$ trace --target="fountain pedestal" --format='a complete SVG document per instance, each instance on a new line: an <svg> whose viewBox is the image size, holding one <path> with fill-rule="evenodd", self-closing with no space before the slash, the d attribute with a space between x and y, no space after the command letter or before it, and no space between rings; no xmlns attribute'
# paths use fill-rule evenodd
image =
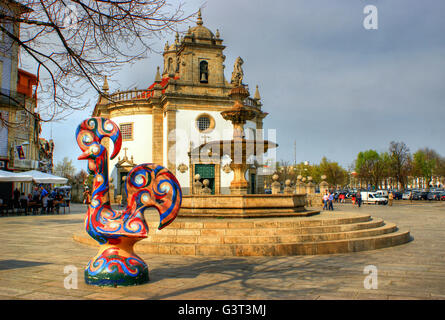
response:
<svg viewBox="0 0 445 320"><path fill-rule="evenodd" d="M244 195L248 193L249 184L247 180L245 178L245 174L249 166L246 164L240 164L232 163L230 166L232 170L234 173L234 178L230 185L230 190L231 194L235 195Z"/></svg>

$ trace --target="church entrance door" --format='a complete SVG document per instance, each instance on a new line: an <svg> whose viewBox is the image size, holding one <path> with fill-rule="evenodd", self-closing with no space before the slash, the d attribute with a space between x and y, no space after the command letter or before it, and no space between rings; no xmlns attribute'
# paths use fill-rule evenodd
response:
<svg viewBox="0 0 445 320"><path fill-rule="evenodd" d="M213 164L195 164L195 174L199 174L201 178L200 180L201 184L205 179L209 180L209 187L212 191L212 194L215 194L215 165Z"/></svg>

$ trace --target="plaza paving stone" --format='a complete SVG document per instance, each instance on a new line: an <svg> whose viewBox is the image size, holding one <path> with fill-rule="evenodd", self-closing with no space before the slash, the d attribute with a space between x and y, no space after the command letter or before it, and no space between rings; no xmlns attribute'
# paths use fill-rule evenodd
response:
<svg viewBox="0 0 445 320"><path fill-rule="evenodd" d="M0 217L0 240L3 248L0 260L0 299L98 299L103 300L136 299L209 299L253 299L283 300L312 299L445 299L445 237L443 233L445 226L445 202L420 202L396 201L392 207L366 205L360 208L347 204L336 204L334 213L323 212L323 214L347 215L351 212L360 212L395 223L402 230L409 230L414 240L406 244L383 249L343 254L308 256L247 257L213 257L140 254L150 267L150 282L144 285L133 287L104 288L86 285L83 279L83 268L96 253L98 249L73 241L73 234L84 232L83 220L86 206L73 203L70 213L63 215L15 216ZM375 265L378 271L378 289L365 289L363 283L366 276L363 272L366 265ZM78 269L78 289L64 289L64 267L73 265Z"/></svg>

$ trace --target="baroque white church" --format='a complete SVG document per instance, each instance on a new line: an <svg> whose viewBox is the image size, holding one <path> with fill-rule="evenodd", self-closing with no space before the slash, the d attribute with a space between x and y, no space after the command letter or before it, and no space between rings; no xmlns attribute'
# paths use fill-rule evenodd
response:
<svg viewBox="0 0 445 320"><path fill-rule="evenodd" d="M223 41L218 30L214 33L204 26L200 11L195 27L190 27L182 38L177 33L173 43L166 43L163 54L164 60L163 71L158 67L153 84L144 89L108 93L109 88L105 78L103 90L105 94L100 97L92 115L112 119L120 128L123 140L120 156L109 162L109 171L113 182L115 196L122 193L123 179L134 166L143 163L156 163L166 167L175 174L185 195L193 193L194 178L198 173L201 180L207 179L213 194L227 194L234 174L227 164L231 159L204 157L197 160L190 156L192 150L210 141L233 138L233 127L231 123L223 119L220 113L231 108L234 102L228 95L233 85L225 79L224 68L225 57ZM254 97L248 97L244 103L256 109L256 117L245 124L245 133L248 138L253 139L258 131L263 129L263 119L268 114L263 111L257 86ZM246 174L250 193L263 193L263 181L253 164ZM242 77L242 59L238 58L232 77Z"/></svg>

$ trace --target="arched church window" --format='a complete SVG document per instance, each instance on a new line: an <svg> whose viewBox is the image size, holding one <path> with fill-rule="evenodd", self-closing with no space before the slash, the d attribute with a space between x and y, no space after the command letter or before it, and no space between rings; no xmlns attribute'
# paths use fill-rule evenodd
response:
<svg viewBox="0 0 445 320"><path fill-rule="evenodd" d="M208 83L208 62L206 61L201 61L199 66L200 68L200 78L199 78L201 83Z"/></svg>
<svg viewBox="0 0 445 320"><path fill-rule="evenodd" d="M170 57L168 60L167 71L168 73L172 73L173 71L173 59Z"/></svg>

